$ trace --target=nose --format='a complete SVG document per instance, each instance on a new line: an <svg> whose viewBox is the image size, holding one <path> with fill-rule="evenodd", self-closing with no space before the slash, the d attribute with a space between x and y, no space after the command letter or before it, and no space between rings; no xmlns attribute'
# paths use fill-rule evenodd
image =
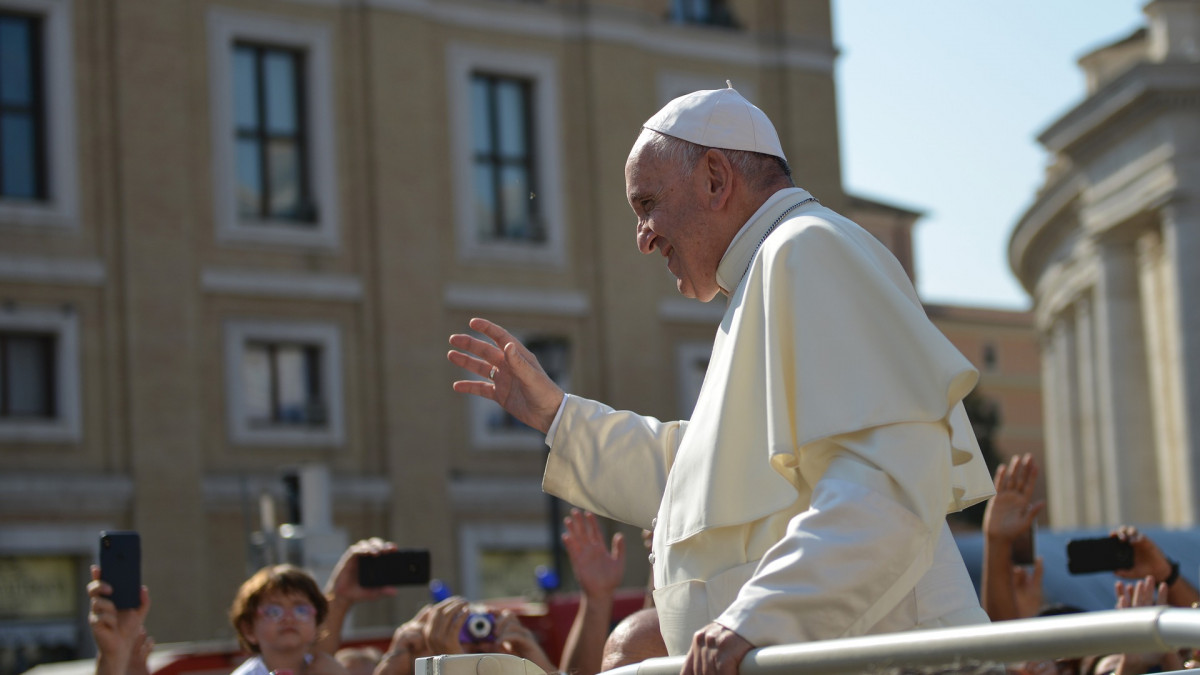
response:
<svg viewBox="0 0 1200 675"><path fill-rule="evenodd" d="M642 254L649 254L655 251L657 236L644 221L639 220L637 226L636 237L638 249Z"/></svg>

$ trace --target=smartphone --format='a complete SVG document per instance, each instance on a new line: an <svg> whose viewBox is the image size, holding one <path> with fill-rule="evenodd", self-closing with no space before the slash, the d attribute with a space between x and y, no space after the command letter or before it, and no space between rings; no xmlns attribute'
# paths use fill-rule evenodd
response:
<svg viewBox="0 0 1200 675"><path fill-rule="evenodd" d="M1035 562L1035 538L1036 522L1031 522L1030 527L1014 540L1012 549L1011 558L1013 564L1020 565L1033 565Z"/></svg>
<svg viewBox="0 0 1200 675"><path fill-rule="evenodd" d="M358 584L364 588L373 587L428 584L430 580L430 552L425 549L403 549L375 555L363 555L358 558Z"/></svg>
<svg viewBox="0 0 1200 675"><path fill-rule="evenodd" d="M1100 538L1070 540L1067 544L1068 570L1073 574L1081 574L1129 568L1133 566L1134 558L1132 545L1115 537L1104 537Z"/></svg>
<svg viewBox="0 0 1200 675"><path fill-rule="evenodd" d="M117 609L134 609L140 607L141 576L140 571L140 535L133 531L101 531L99 538L99 549L98 562L100 569L100 579L113 587L110 597Z"/></svg>

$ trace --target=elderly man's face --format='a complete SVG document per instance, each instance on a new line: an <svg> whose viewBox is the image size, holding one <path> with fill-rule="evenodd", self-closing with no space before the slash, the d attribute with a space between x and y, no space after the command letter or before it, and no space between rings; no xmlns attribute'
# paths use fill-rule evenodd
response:
<svg viewBox="0 0 1200 675"><path fill-rule="evenodd" d="M637 218L637 245L642 253L649 254L656 250L667 259L667 268L676 277L678 291L685 296L709 301L720 291L716 281L716 271L727 244L708 220L711 214L705 209L704 171L700 169L706 160L701 159L697 169L691 170L657 158L652 151L642 152L638 143L631 153L625 168L627 198Z"/></svg>

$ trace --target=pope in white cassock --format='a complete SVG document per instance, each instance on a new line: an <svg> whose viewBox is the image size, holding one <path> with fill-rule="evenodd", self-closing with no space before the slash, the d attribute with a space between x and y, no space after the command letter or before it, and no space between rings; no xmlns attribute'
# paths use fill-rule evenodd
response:
<svg viewBox="0 0 1200 675"><path fill-rule="evenodd" d="M636 215L638 250L664 256L682 294L708 302L720 292L728 298L698 402L689 421L664 422L563 393L544 373L531 353L500 326L477 318L469 324L492 341L452 335L450 361L487 379L454 382L454 390L492 399L531 427L545 431L550 451L543 483L545 491L602 515L653 530L654 596L668 652L688 655L683 673L734 673L748 650L768 645L987 622L944 517L994 493L961 400L977 382L977 372L928 320L907 276L890 252L868 233L794 185L777 133L764 113L730 88L695 92L674 100L647 121L625 164L627 198Z"/></svg>

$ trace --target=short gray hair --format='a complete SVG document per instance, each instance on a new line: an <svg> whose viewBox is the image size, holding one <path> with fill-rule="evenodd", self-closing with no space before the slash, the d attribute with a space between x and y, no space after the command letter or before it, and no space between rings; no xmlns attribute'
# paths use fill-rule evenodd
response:
<svg viewBox="0 0 1200 675"><path fill-rule="evenodd" d="M713 148L697 144L650 129L643 128L635 145L642 152L652 152L654 157L673 164L686 171L691 171L707 151ZM784 158L756 152L716 148L728 158L733 169L747 180L754 188L762 188L782 176L794 185L790 167Z"/></svg>

